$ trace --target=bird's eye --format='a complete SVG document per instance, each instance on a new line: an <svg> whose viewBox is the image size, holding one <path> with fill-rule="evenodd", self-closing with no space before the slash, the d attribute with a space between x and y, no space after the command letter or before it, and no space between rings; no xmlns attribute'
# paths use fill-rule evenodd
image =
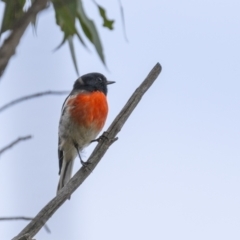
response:
<svg viewBox="0 0 240 240"><path fill-rule="evenodd" d="M103 80L101 77L99 77L97 78L100 83L104 81Z"/></svg>

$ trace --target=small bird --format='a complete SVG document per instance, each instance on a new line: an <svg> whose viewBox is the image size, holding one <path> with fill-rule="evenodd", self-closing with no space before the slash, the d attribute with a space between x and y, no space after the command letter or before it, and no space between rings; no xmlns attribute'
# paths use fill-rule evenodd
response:
<svg viewBox="0 0 240 240"><path fill-rule="evenodd" d="M106 95L107 95L107 85L115 83L114 81L108 81L105 76L99 73L89 73L78 78L73 85L73 89L70 94L66 99L63 104L59 126L58 156L59 160L59 173L60 177L57 190L57 193L64 187L71 177L74 160L78 154L82 164L85 165L87 164L81 160L80 152L94 140L102 129L106 120L108 112L108 107Z"/></svg>

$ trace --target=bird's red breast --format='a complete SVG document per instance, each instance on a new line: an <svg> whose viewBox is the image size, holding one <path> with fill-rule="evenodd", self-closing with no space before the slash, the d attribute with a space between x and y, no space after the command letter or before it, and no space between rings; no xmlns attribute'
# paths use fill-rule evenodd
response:
<svg viewBox="0 0 240 240"><path fill-rule="evenodd" d="M67 104L71 106L70 113L73 121L74 121L79 125L86 127L89 127L93 125L100 131L103 127L108 113L108 106L106 97L104 93L99 91L93 91L95 92L86 93L82 93L71 99L70 98Z"/></svg>

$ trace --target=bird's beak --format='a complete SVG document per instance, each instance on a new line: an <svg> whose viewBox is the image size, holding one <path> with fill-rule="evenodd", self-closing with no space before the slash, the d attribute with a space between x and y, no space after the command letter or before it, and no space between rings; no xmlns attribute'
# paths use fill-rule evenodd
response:
<svg viewBox="0 0 240 240"><path fill-rule="evenodd" d="M107 85L115 83L115 81L107 81L106 83Z"/></svg>

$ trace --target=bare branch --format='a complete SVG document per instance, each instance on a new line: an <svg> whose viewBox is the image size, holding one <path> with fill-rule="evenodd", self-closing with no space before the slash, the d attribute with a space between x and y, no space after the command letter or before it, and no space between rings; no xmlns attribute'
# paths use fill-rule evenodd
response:
<svg viewBox="0 0 240 240"><path fill-rule="evenodd" d="M19 43L22 36L30 22L34 19L39 12L47 7L48 0L35 0L32 5L25 14L24 14L13 28L11 33L7 39L4 42L1 48L0 49L0 77L1 77L8 63L8 62L12 55L14 55L15 51L16 48Z"/></svg>
<svg viewBox="0 0 240 240"><path fill-rule="evenodd" d="M19 216L15 217L0 217L0 221L12 221L21 220L25 220L29 221L33 219L34 218L29 217ZM51 233L51 232L48 226L46 225L48 224L44 224L44 227L47 233Z"/></svg>
<svg viewBox="0 0 240 240"><path fill-rule="evenodd" d="M21 141L27 140L33 137L29 135L28 136L22 137L20 137L8 145L1 149L0 150L0 155L5 151L9 149Z"/></svg>
<svg viewBox="0 0 240 240"><path fill-rule="evenodd" d="M29 234L26 234L22 236L17 240L34 240L36 239L32 239Z"/></svg>
<svg viewBox="0 0 240 240"><path fill-rule="evenodd" d="M1 107L0 108L0 112L1 112L10 107L14 105L23 101L25 101L33 98L40 97L46 95L58 95L67 94L70 92L68 91L50 91L52 90L49 91L41 92L25 96L14 100L8 103Z"/></svg>
<svg viewBox="0 0 240 240"><path fill-rule="evenodd" d="M144 94L149 88L159 75L161 71L161 66L158 62L140 86L134 92L131 97L105 133L99 142L91 155L88 160L90 164L86 167L81 167L80 169L73 177L63 189L59 192L57 196L50 201L36 216L17 236L12 239L15 240L19 240L23 235L28 234L31 238L38 232L47 221L70 196L83 182L87 178L97 165L106 152L109 147L115 139L117 134L121 129L126 121L141 99Z"/></svg>

